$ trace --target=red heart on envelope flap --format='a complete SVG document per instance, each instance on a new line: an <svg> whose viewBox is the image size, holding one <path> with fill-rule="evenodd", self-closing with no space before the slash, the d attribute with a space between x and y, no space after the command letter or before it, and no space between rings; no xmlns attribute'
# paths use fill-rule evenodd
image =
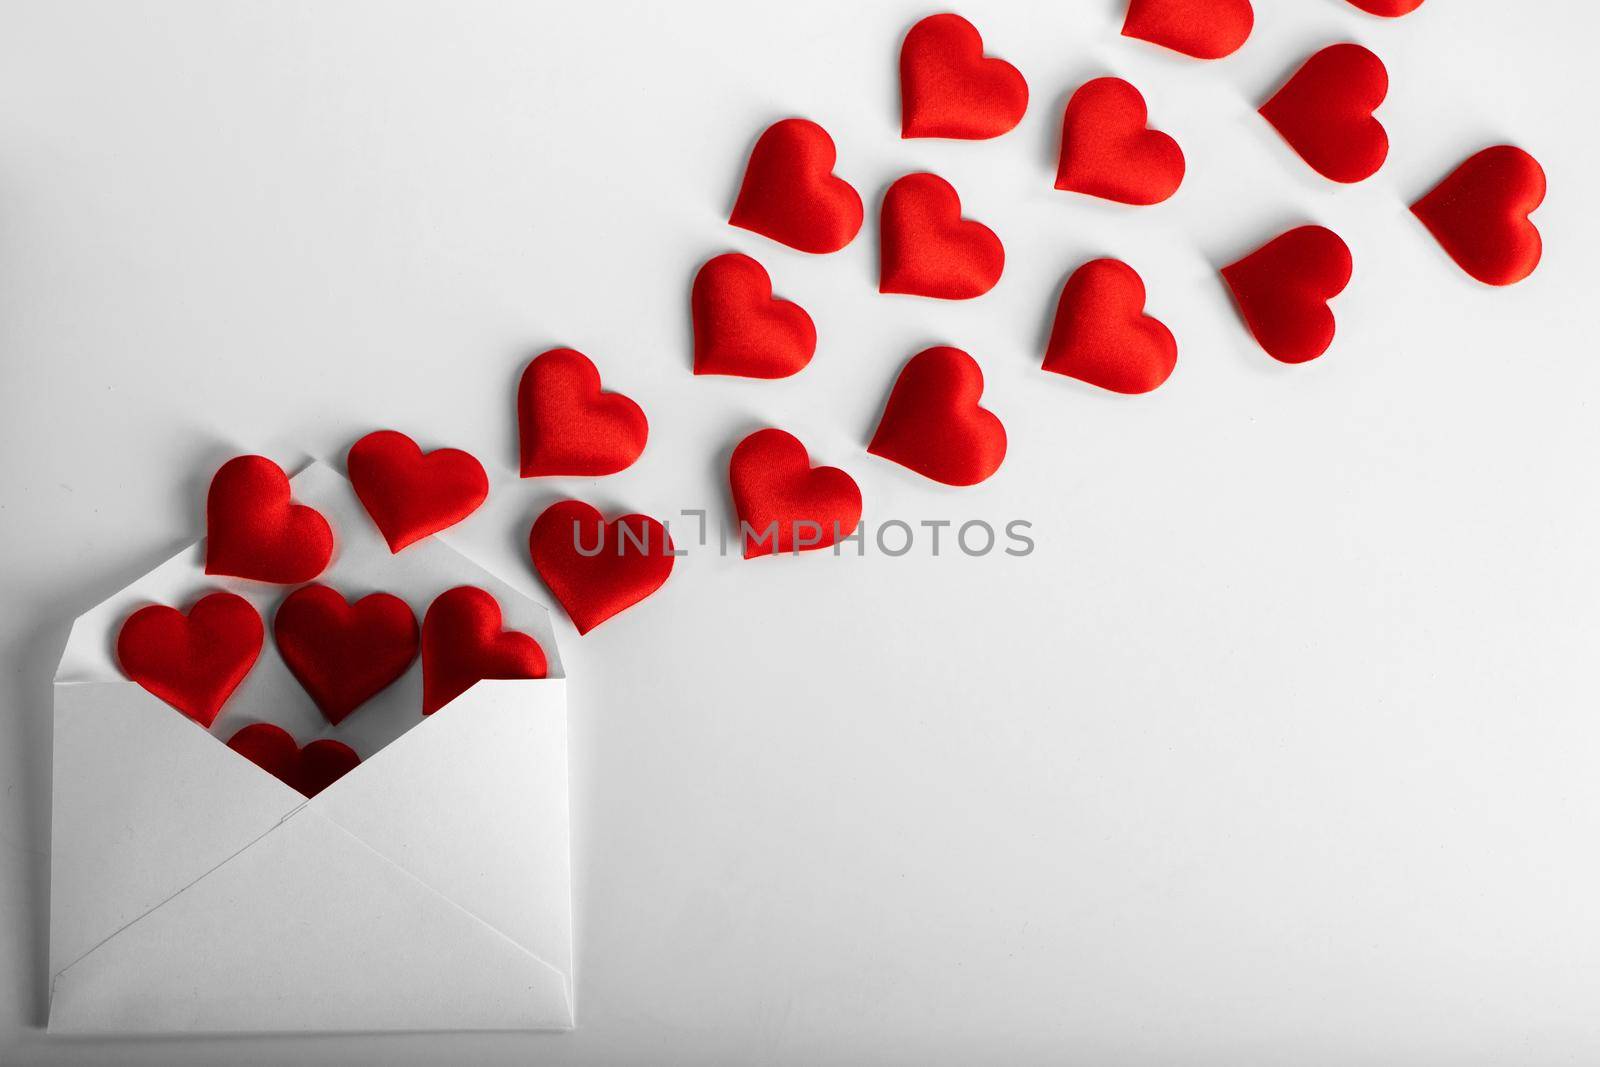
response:
<svg viewBox="0 0 1600 1067"><path fill-rule="evenodd" d="M1330 46L1313 55L1260 109L1260 113L1288 143L1318 174L1341 183L1359 182L1378 172L1387 157L1389 142L1385 129L1372 114L1387 96L1389 78L1383 62L1363 46L1348 43Z"/></svg>
<svg viewBox="0 0 1600 1067"><path fill-rule="evenodd" d="M837 157L834 142L820 124L793 117L774 124L765 130L754 146L730 221L734 226L755 232L801 251L819 254L831 253L848 245L860 230L864 216L862 201L855 189L832 172Z"/></svg>
<svg viewBox="0 0 1600 1067"><path fill-rule="evenodd" d="M1349 0L1353 5L1366 12L1377 16L1393 18L1413 12L1421 6L1424 0Z"/></svg>
<svg viewBox="0 0 1600 1067"><path fill-rule="evenodd" d="M969 354L953 347L932 347L911 358L896 379L868 452L900 464L931 479L948 485L963 486L980 483L999 469L1006 451L1006 433L998 417L978 404L983 392L982 370Z"/></svg>
<svg viewBox="0 0 1600 1067"><path fill-rule="evenodd" d="M1142 95L1133 85L1119 78L1105 77L1087 82L1074 93L1064 112L1056 188L1138 206L1152 205L1169 199L1181 185L1186 167L1182 150L1171 136L1148 127L1148 108Z"/></svg>
<svg viewBox="0 0 1600 1067"><path fill-rule="evenodd" d="M1018 70L1007 61L983 55L983 42L975 26L959 15L948 13L926 17L914 25L903 42L900 58L903 138L989 139L1010 131L1021 121L1028 104L1028 85Z"/></svg>
<svg viewBox="0 0 1600 1067"><path fill-rule="evenodd" d="M526 367L517 390L522 476L605 476L628 468L644 450L648 435L648 423L640 406L622 394L602 390L599 372L587 356L571 348L556 348L541 354Z"/></svg>
<svg viewBox="0 0 1600 1067"><path fill-rule="evenodd" d="M1254 15L1250 0L1130 0L1122 32L1124 36L1144 40L1198 59L1220 59L1235 52L1247 41L1253 29Z"/></svg>
<svg viewBox="0 0 1600 1067"><path fill-rule="evenodd" d="M548 668L545 654L535 638L519 632L502 630L502 608L490 593L472 586L459 586L437 596L425 614L421 629L421 654L423 674L423 715L430 715L446 705L483 679L538 679L546 677Z"/></svg>
<svg viewBox="0 0 1600 1067"><path fill-rule="evenodd" d="M332 588L314 583L292 592L277 609L273 624L275 641L285 663L331 724L338 725L352 712L403 675L417 655L419 634L414 614L405 601L388 593L373 593L352 604Z"/></svg>
<svg viewBox="0 0 1600 1067"><path fill-rule="evenodd" d="M960 198L950 183L933 174L920 173L903 176L891 185L884 196L881 221L880 292L925 296L946 299L970 299L988 292L998 282L1004 267L1004 249L998 237L985 225L962 217Z"/></svg>
<svg viewBox="0 0 1600 1067"><path fill-rule="evenodd" d="M1411 208L1452 258L1473 278L1490 285L1503 286L1519 282L1533 273L1542 257L1542 236L1528 217L1544 201L1547 177L1539 163L1528 153L1516 147L1503 145L1477 152Z"/></svg>
<svg viewBox="0 0 1600 1067"><path fill-rule="evenodd" d="M782 430L769 428L748 435L733 451L728 472L736 512L740 520L745 559L768 554L785 554L827 547L853 532L861 521L862 499L859 487L850 475L835 467L812 467L805 447L796 437Z"/></svg>
<svg viewBox="0 0 1600 1067"><path fill-rule="evenodd" d="M228 460L214 475L208 494L205 572L282 584L295 584L312 580L325 569L333 553L333 535L325 518L311 507L292 503L289 479L279 466L263 456L247 455Z"/></svg>
<svg viewBox="0 0 1600 1067"><path fill-rule="evenodd" d="M692 286L691 305L694 333L694 374L731 375L764 379L782 378L799 372L811 361L818 340L812 320L803 308L792 302L774 298L769 274L754 258L738 253L727 253L712 258L701 267Z"/></svg>
<svg viewBox="0 0 1600 1067"><path fill-rule="evenodd" d="M272 723L255 723L242 728L227 743L230 748L307 797L313 797L360 764L360 759L353 749L338 741L327 739L314 740L301 749L289 733Z"/></svg>
<svg viewBox="0 0 1600 1067"><path fill-rule="evenodd" d="M137 610L124 622L117 637L116 652L123 672L140 686L208 729L214 722L222 706L255 664L263 642L263 625L255 607L235 593L216 592L199 599L186 614L168 606L152 605Z"/></svg>
<svg viewBox="0 0 1600 1067"><path fill-rule="evenodd" d="M1331 344L1335 333L1335 320L1327 302L1344 290L1352 275L1352 259L1347 245L1337 234L1321 226L1308 225L1287 232L1222 271L1250 331L1267 353L1284 363L1303 363L1321 356Z"/></svg>
<svg viewBox="0 0 1600 1067"><path fill-rule="evenodd" d="M529 552L535 569L582 635L653 593L666 581L674 565L673 543L662 523L643 514L629 514L605 523L599 510L579 500L564 500L551 505L535 521L530 531Z"/></svg>
<svg viewBox="0 0 1600 1067"><path fill-rule="evenodd" d="M487 497L489 486L483 467L472 455L457 449L441 449L424 454L412 439L402 433L384 430L366 435L352 446L347 455L347 468L353 489L395 554L415 542L458 523L477 509Z"/></svg>
<svg viewBox="0 0 1600 1067"><path fill-rule="evenodd" d="M1127 394L1147 393L1162 385L1172 373L1177 359L1177 346L1172 334L1160 321L1144 313L1146 293L1142 279L1132 267L1115 259L1098 259L1077 268L1063 288L1043 364L1044 370L1066 375L1112 391Z"/></svg>

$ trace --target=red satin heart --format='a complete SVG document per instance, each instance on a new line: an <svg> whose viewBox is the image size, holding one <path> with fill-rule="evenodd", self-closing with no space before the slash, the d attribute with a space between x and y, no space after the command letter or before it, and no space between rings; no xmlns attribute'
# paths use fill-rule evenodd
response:
<svg viewBox="0 0 1600 1067"><path fill-rule="evenodd" d="M798 304L774 298L769 274L754 258L738 253L727 253L712 258L701 267L692 286L691 305L694 333L694 374L730 375L773 380L796 374L810 362L818 342L812 319Z"/></svg>
<svg viewBox="0 0 1600 1067"><path fill-rule="evenodd" d="M1452 258L1472 277L1489 285L1504 286L1519 282L1533 273L1542 258L1542 237L1528 216L1542 204L1547 190L1544 168L1529 154L1519 148L1503 145L1483 150L1470 158L1411 208Z"/></svg>
<svg viewBox="0 0 1600 1067"><path fill-rule="evenodd" d="M1329 229L1309 224L1285 233L1221 271L1236 300L1248 328L1265 351L1279 361L1296 365L1320 357L1331 345L1335 332L1335 319L1327 302L1344 290L1352 275L1352 258L1346 243Z"/></svg>
<svg viewBox="0 0 1600 1067"><path fill-rule="evenodd" d="M1353 5L1366 12L1378 16L1391 18L1399 17L1414 11L1421 6L1424 0L1349 0Z"/></svg>
<svg viewBox="0 0 1600 1067"><path fill-rule="evenodd" d="M909 359L894 384L868 451L900 464L931 479L953 486L968 486L986 480L1001 466L1006 450L1006 433L998 417L978 404L984 388L981 369L969 354L953 347L933 347Z"/></svg>
<svg viewBox="0 0 1600 1067"><path fill-rule="evenodd" d="M527 634L502 629L502 611L492 594L472 586L459 586L438 595L428 609L422 622L420 643L423 677L423 716L430 715L446 705L483 679L540 679L546 676L548 668L545 654L536 640Z"/></svg>
<svg viewBox="0 0 1600 1067"><path fill-rule="evenodd" d="M1143 40L1200 59L1219 59L1234 53L1247 41L1253 29L1254 13L1249 0L1130 0L1122 32L1124 36Z"/></svg>
<svg viewBox="0 0 1600 1067"><path fill-rule="evenodd" d="M598 510L585 502L568 499L553 504L536 519L530 531L529 550L534 567L581 634L585 634L613 616L649 597L666 582L674 563L672 539L663 524L648 516L630 513L606 523Z"/></svg>
<svg viewBox="0 0 1600 1067"><path fill-rule="evenodd" d="M352 604L331 587L313 583L290 594L277 609L273 625L275 641L285 663L331 724L337 725L376 694L400 678L417 655L419 635L416 619L406 602L388 593L373 593Z"/></svg>
<svg viewBox="0 0 1600 1067"><path fill-rule="evenodd" d="M1370 177L1382 167L1389 150L1387 131L1372 114L1386 97L1390 80L1381 59L1363 46L1349 43L1330 46L1313 55L1260 109L1260 114L1279 132L1287 143L1318 173L1336 182L1355 183Z"/></svg>
<svg viewBox="0 0 1600 1067"><path fill-rule="evenodd" d="M831 253L847 246L860 230L864 216L862 200L853 187L831 172L837 160L834 142L821 126L807 120L790 118L771 125L761 136L753 148L730 221L734 226L755 232L807 253Z"/></svg>
<svg viewBox="0 0 1600 1067"><path fill-rule="evenodd" d="M748 435L735 449L730 460L729 479L736 513L740 519L745 559L767 554L787 554L828 547L855 531L861 520L862 496L856 481L841 469L826 466L812 467L805 447L796 437L782 430L769 428Z"/></svg>
<svg viewBox="0 0 1600 1067"><path fill-rule="evenodd" d="M1171 136L1148 127L1148 110L1145 100L1134 86L1119 78L1108 77L1091 80L1076 91L1065 109L1056 188L1141 207L1166 201L1179 189L1185 173L1185 162L1182 150Z"/></svg>
<svg viewBox="0 0 1600 1067"><path fill-rule="evenodd" d="M230 748L307 797L313 797L360 764L360 758L350 747L338 741L327 739L314 740L301 749L289 733L272 723L255 723L242 728L227 743Z"/></svg>
<svg viewBox="0 0 1600 1067"><path fill-rule="evenodd" d="M199 599L186 614L168 606L152 605L137 610L124 622L118 634L116 652L123 672L140 686L208 729L224 704L255 664L263 642L263 624L253 605L234 593L216 592Z"/></svg>
<svg viewBox="0 0 1600 1067"><path fill-rule="evenodd" d="M229 460L215 473L208 492L205 572L282 584L296 584L312 580L327 567L333 552L333 534L325 518L313 508L291 503L289 478L271 459L248 454Z"/></svg>
<svg viewBox="0 0 1600 1067"><path fill-rule="evenodd" d="M951 300L975 298L991 290L1000 278L1004 267L1004 249L998 237L986 225L961 217L961 203L955 189L945 180L928 172L903 176L891 185L885 195L881 213L880 292L925 296Z"/></svg>
<svg viewBox="0 0 1600 1067"><path fill-rule="evenodd" d="M517 393L521 454L521 476L604 476L624 470L641 455L648 437L648 421L639 405L620 393L602 391L600 374L590 359L574 349L556 348L537 356L523 373Z"/></svg>
<svg viewBox="0 0 1600 1067"><path fill-rule="evenodd" d="M347 469L353 489L394 553L463 520L479 507L487 497L489 485L482 465L471 455L458 449L441 449L425 454L406 434L385 430L368 434L353 445L347 455Z"/></svg>
<svg viewBox="0 0 1600 1067"><path fill-rule="evenodd" d="M1145 313L1146 289L1136 270L1116 259L1099 259L1081 265L1064 284L1043 364L1045 370L1072 377L1124 395L1150 392L1169 379L1177 359L1177 343L1163 323Z"/></svg>
<svg viewBox="0 0 1600 1067"><path fill-rule="evenodd" d="M947 13L925 17L911 28L903 43L900 58L903 138L989 139L1012 130L1024 116L1028 101L1028 85L1018 70L1006 61L984 55L982 38L974 26L959 15Z"/></svg>

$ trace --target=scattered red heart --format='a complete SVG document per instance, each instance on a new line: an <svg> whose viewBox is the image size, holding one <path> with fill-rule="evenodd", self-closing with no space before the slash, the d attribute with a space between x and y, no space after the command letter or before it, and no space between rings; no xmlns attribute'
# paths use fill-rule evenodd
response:
<svg viewBox="0 0 1600 1067"><path fill-rule="evenodd" d="M823 254L837 251L849 244L860 230L864 216L862 200L853 187L833 173L837 152L831 137L819 124L793 117L774 124L763 133L754 146L730 221L732 225L755 232L804 252Z"/></svg>
<svg viewBox="0 0 1600 1067"><path fill-rule="evenodd" d="M502 630L502 608L490 593L472 586L459 586L437 596L424 615L420 642L423 677L423 715L430 715L445 706L483 679L543 679L547 674L547 659L536 639L524 633Z"/></svg>
<svg viewBox="0 0 1600 1067"><path fill-rule="evenodd" d="M1353 5L1362 10L1371 14L1390 18L1399 17L1417 10L1425 0L1349 0Z"/></svg>
<svg viewBox="0 0 1600 1067"><path fill-rule="evenodd" d="M768 428L747 436L735 449L730 460L729 477L735 512L740 519L745 558L829 547L856 530L862 516L862 499L859 487L850 474L831 466L812 467L806 448L797 438L781 429Z"/></svg>
<svg viewBox="0 0 1600 1067"><path fill-rule="evenodd" d="M955 189L945 180L928 172L902 176L887 189L882 206L879 292L925 296L953 300L970 299L987 293L1001 278L1005 257L1001 241L986 225L961 217L961 202Z"/></svg>
<svg viewBox="0 0 1600 1067"><path fill-rule="evenodd" d="M668 579L675 558L672 540L661 522L641 514L628 514L606 523L598 510L580 500L564 500L551 505L534 521L529 538L530 557L537 572L582 635L654 593Z"/></svg>
<svg viewBox="0 0 1600 1067"><path fill-rule="evenodd" d="M272 461L262 456L246 455L229 460L214 475L207 498L206 574L233 576L273 583L296 584L312 580L327 567L333 552L333 534L325 518L313 508L292 503L289 477Z"/></svg>
<svg viewBox="0 0 1600 1067"><path fill-rule="evenodd" d="M940 483L964 487L984 481L998 470L1006 452L1006 433L998 417L978 404L983 392L983 373L973 357L954 347L932 347L912 357L897 376L868 452L897 463Z"/></svg>
<svg viewBox="0 0 1600 1067"><path fill-rule="evenodd" d="M286 664L331 724L335 725L403 675L417 655L420 632L412 609L400 598L387 593L372 593L351 605L337 590L315 583L292 592L278 608L273 621L274 640Z"/></svg>
<svg viewBox="0 0 1600 1067"><path fill-rule="evenodd" d="M628 468L644 450L648 435L648 422L640 406L622 394L602 390L600 374L589 357L573 349L557 347L533 359L522 375L517 393L522 473L523 478L550 476L605 476Z"/></svg>
<svg viewBox="0 0 1600 1067"><path fill-rule="evenodd" d="M944 13L921 19L905 36L900 57L903 138L989 139L1013 130L1026 112L1029 87L1020 72L1007 61L983 55L983 42L975 26L957 14Z"/></svg>
<svg viewBox="0 0 1600 1067"><path fill-rule="evenodd" d="M226 701L254 666L263 642L263 625L255 607L235 593L216 592L199 599L186 614L168 606L152 605L139 609L126 619L117 636L116 649L121 669L132 681L209 729Z"/></svg>
<svg viewBox="0 0 1600 1067"><path fill-rule="evenodd" d="M230 748L307 797L314 797L359 765L360 759L353 749L339 741L327 739L314 740L301 749L290 734L278 726L267 723L254 723L239 730L227 743Z"/></svg>
<svg viewBox="0 0 1600 1067"><path fill-rule="evenodd" d="M771 279L758 261L740 253L727 253L712 258L701 267L692 285L691 306L694 334L694 373L776 379L796 374L810 362L818 340L812 319L800 305L773 297Z"/></svg>
<svg viewBox="0 0 1600 1067"><path fill-rule="evenodd" d="M1474 154L1411 208L1452 258L1473 278L1490 285L1501 286L1517 283L1532 274L1542 257L1542 236L1528 217L1544 201L1547 178L1538 161L1517 147L1501 145Z"/></svg>
<svg viewBox="0 0 1600 1067"><path fill-rule="evenodd" d="M1045 370L1075 378L1117 393L1138 394L1149 392L1163 384L1172 373L1177 359L1177 343L1162 322L1144 313L1147 290L1135 269L1116 259L1098 259L1079 266L1063 287L1043 365Z"/></svg>
<svg viewBox="0 0 1600 1067"><path fill-rule="evenodd" d="M1275 359L1292 364L1307 362L1321 356L1333 342L1336 322L1327 302L1344 290L1352 275L1352 256L1344 241L1329 229L1308 224L1285 233L1221 271L1249 329L1263 349Z"/></svg>
<svg viewBox="0 0 1600 1067"><path fill-rule="evenodd" d="M487 497L489 485L482 465L471 455L458 449L441 449L425 454L406 434L385 430L368 434L353 445L347 455L347 468L353 489L394 553L459 522L474 512Z"/></svg>
<svg viewBox="0 0 1600 1067"><path fill-rule="evenodd" d="M1314 54L1259 111L1288 143L1318 174L1341 183L1357 183L1375 174L1382 166L1390 149L1386 130L1373 114L1388 94L1389 77L1382 61L1368 49L1355 44L1336 44Z"/></svg>
<svg viewBox="0 0 1600 1067"><path fill-rule="evenodd" d="M1107 76L1087 82L1074 93L1064 112L1056 188L1132 205L1152 205L1169 199L1181 185L1186 170L1182 149L1168 134L1148 128L1148 109L1142 94L1128 82Z"/></svg>
<svg viewBox="0 0 1600 1067"><path fill-rule="evenodd" d="M1130 0L1122 32L1126 36L1146 41L1196 58L1210 60L1226 57L1239 49L1250 36L1254 23L1254 12L1249 0Z"/></svg>

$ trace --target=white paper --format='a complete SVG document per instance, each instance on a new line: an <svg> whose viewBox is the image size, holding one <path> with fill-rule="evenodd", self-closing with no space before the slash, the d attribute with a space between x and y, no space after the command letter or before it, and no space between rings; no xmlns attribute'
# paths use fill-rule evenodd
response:
<svg viewBox="0 0 1600 1067"><path fill-rule="evenodd" d="M392 557L342 477L318 463L293 478L294 498L322 510L335 529L336 555L322 581L350 597L381 589L406 599L420 617L436 594L460 584L479 585L501 601L506 626L535 635L549 658L549 679L484 682L423 721L418 667L336 727L329 726L278 657L270 635L271 611L288 590L202 575L200 545L187 549L78 619L57 673L52 858L51 1029L68 1033L569 1028L573 1023L570 874L564 681L547 611L436 537ZM209 733L120 675L111 651L122 619L147 602L181 606L215 587L240 592L262 610L269 634L257 664ZM345 740L364 763L310 802L221 743L251 721L274 721L304 743L319 736Z"/></svg>

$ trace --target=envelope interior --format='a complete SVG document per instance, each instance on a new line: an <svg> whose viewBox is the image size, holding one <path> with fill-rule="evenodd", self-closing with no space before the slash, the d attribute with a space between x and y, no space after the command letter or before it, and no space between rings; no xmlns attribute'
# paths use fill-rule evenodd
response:
<svg viewBox="0 0 1600 1067"><path fill-rule="evenodd" d="M301 745L323 737L349 744L364 761L421 721L422 686L420 661L415 661L402 677L336 726L331 726L285 665L272 638L272 618L277 607L294 588L204 574L204 540L183 550L80 617L73 627L56 678L58 684L126 680L115 660L115 640L123 621L137 609L156 602L184 609L210 591L227 590L245 597L260 611L266 635L258 662L224 707L210 731L221 743L252 722L269 722L286 729ZM329 520L335 535L335 555L328 569L317 579L352 601L373 592L388 592L408 602L420 623L435 596L458 585L474 585L491 593L501 605L504 627L532 635L546 652L549 679L565 677L548 610L468 558L450 544L447 531L392 554L343 476L321 462L309 465L291 480L294 501L315 507Z"/></svg>

